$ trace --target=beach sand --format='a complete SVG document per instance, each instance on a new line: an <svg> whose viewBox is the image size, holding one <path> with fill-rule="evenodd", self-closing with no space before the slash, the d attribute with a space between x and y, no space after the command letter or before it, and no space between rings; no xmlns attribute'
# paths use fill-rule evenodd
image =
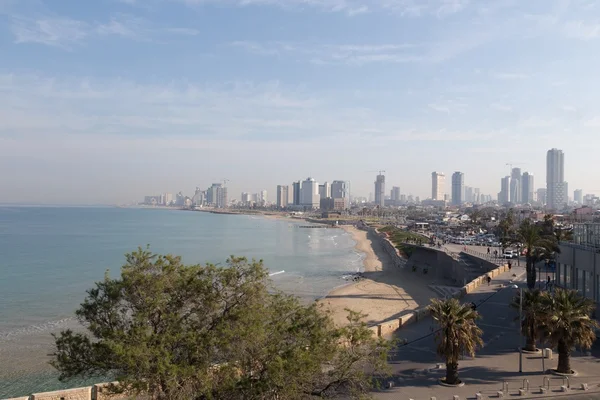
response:
<svg viewBox="0 0 600 400"><path fill-rule="evenodd" d="M435 293L428 287L429 281L424 277L394 266L389 256L378 243L373 243L366 232L351 226L342 226L343 229L352 234L353 238L357 243L355 249L365 254L364 265L364 278L358 281L334 290L323 299L319 300L326 310L330 310L332 318L337 325L346 324L347 308L368 315L364 320L370 325L401 316L409 311L427 304L432 297L436 297Z"/></svg>

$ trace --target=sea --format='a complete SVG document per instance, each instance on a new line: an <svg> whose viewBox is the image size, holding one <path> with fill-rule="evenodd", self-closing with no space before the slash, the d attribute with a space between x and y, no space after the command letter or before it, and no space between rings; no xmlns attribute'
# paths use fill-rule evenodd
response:
<svg viewBox="0 0 600 400"><path fill-rule="evenodd" d="M126 253L148 245L154 253L180 255L186 264L211 263L223 265L230 255L261 259L269 270L275 287L309 302L324 296L334 288L348 283L351 276L362 268L363 255L355 251L353 237L340 228L314 229L300 227L306 223L247 215L231 215L164 209L101 207L26 207L0 206L0 399L94 383L85 381L59 382L56 371L48 364L48 354L52 348L52 333L78 326L73 313L85 297L85 292L104 277L106 270L113 277L118 276Z"/></svg>

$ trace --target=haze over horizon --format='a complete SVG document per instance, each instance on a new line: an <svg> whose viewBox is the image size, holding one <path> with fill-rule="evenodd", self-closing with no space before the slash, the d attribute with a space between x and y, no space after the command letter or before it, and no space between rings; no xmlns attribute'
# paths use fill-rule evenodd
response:
<svg viewBox="0 0 600 400"><path fill-rule="evenodd" d="M431 171L446 172L446 192L450 193L450 176L455 170L465 173L465 183L495 197L511 163L535 175L535 188L545 187L546 150L556 147L565 151L565 176L570 189L600 194L600 172L592 167L600 140L599 90L600 2L580 0L471 0L96 0L0 0L0 203L108 204L140 201L144 196L167 192L193 195L193 190L227 178L230 196L266 189L273 200L276 186L311 177L320 182L341 179L352 182L352 195L366 196L372 191L377 170L386 170L386 192L399 185L403 194L431 197Z"/></svg>

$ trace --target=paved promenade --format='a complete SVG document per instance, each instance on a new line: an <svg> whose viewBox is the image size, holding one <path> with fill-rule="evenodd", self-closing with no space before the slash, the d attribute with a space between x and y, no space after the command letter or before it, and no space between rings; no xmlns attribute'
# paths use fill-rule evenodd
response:
<svg viewBox="0 0 600 400"><path fill-rule="evenodd" d="M445 375L445 362L436 355L433 334L434 324L429 317L398 330L395 335L400 341L407 341L407 345L400 345L391 353L393 376L386 381L386 387L391 382L393 386L375 394L375 398L401 400L430 400L433 396L437 400L453 399L454 394L461 399L476 399L476 393L480 393L482 399L499 398L498 391L503 391L504 398L547 398L560 396L565 399L600 399L600 361L597 348L586 354L578 351L572 353L572 366L579 374L575 377L571 377L568 382L557 376L542 371L557 367L557 354L553 354L553 359L543 359L537 354L523 354L523 373L519 373L519 354L517 350L521 340L515 318L518 312L507 306L518 289L513 288L514 283L525 288L525 275L524 262L520 267L514 266L511 271L500 275L493 280L490 286L484 285L463 298L463 302L475 302L482 317L478 324L484 332L484 347L478 351L475 358L466 358L459 363L459 375L465 386L456 388L442 387L437 380ZM519 389L528 384L530 389L524 395L520 395ZM549 378L549 389L545 394L541 393L540 386L548 386ZM561 392L561 386L569 384L569 392ZM582 383L588 384L588 392L580 389Z"/></svg>

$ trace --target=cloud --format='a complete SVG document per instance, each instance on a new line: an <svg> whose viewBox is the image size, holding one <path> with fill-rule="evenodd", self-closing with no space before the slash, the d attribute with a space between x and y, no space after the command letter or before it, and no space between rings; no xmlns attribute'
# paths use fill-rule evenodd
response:
<svg viewBox="0 0 600 400"><path fill-rule="evenodd" d="M567 37L583 40L591 40L600 37L600 22L591 23L579 20L581 21L571 21L565 24L564 31Z"/></svg>
<svg viewBox="0 0 600 400"><path fill-rule="evenodd" d="M50 18L32 19L17 17L12 18L11 30L15 38L15 43L35 43L58 47L66 49L70 49L74 46L80 44L89 34L89 25L84 22L66 18Z"/></svg>
<svg viewBox="0 0 600 400"><path fill-rule="evenodd" d="M436 63L440 63L472 50L487 41L486 34L482 33L475 38L463 40L459 39L442 42L416 44L410 43L382 43L360 44L332 44L270 41L264 42L259 42L243 40L231 42L230 47L242 49L248 53L265 56L275 56L290 57L300 61L308 62L318 65L341 65L362 66L372 64Z"/></svg>
<svg viewBox="0 0 600 400"><path fill-rule="evenodd" d="M492 103L490 106L492 109L505 112L511 111L514 109L510 106L505 104L499 103Z"/></svg>
<svg viewBox="0 0 600 400"><path fill-rule="evenodd" d="M470 0L167 0L185 4L189 6L199 6L209 4L215 4L244 7L255 6L273 6L285 9L297 9L314 8L325 12L342 13L353 16L370 12L392 12L402 17L411 17L434 16L441 18L447 17L462 11L470 4Z"/></svg>
<svg viewBox="0 0 600 400"><path fill-rule="evenodd" d="M529 75L521 73L495 72L497 73L492 73L492 77L496 79L503 80L521 80L529 78Z"/></svg>
<svg viewBox="0 0 600 400"><path fill-rule="evenodd" d="M34 43L57 47L68 50L72 50L77 46L83 45L86 40L93 37L119 36L135 40L163 40L165 35L174 36L192 36L200 34L198 30L184 27L161 27L143 18L121 13L112 15L108 22L98 23L91 23L64 17L49 17L27 18L16 15L11 15L11 30L15 38L15 43L20 44Z"/></svg>

